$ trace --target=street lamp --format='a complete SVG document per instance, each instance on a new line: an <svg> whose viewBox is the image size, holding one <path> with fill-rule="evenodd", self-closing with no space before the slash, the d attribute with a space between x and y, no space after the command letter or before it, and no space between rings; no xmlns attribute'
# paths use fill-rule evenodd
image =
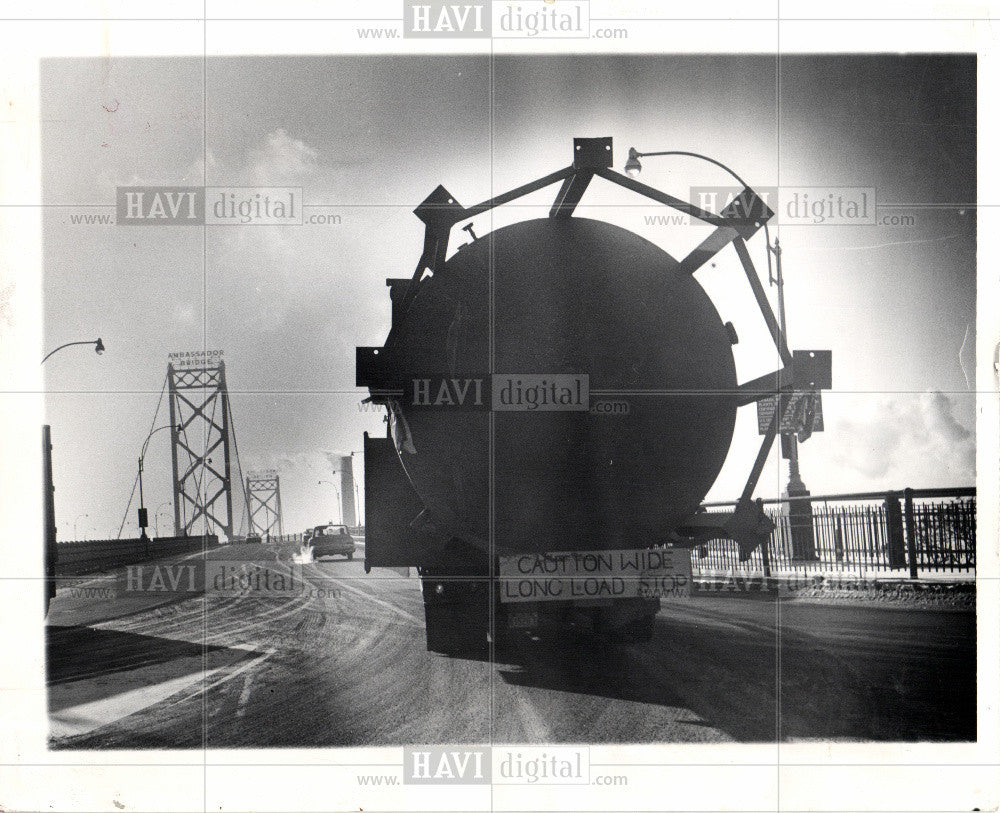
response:
<svg viewBox="0 0 1000 813"><path fill-rule="evenodd" d="M803 501L789 504L789 514L800 514L798 521L793 517L792 537L796 556L809 560L816 559L812 534L811 503ZM764 227L768 259L769 283L777 286L777 296L779 332L783 340L787 345L786 319L781 255L782 250L778 239L771 243L766 221ZM789 476L786 492L787 497L804 497L810 494L801 477L798 450L799 437L796 432L781 433L782 456L789 460ZM685 151L673 151L641 152L632 147L629 151L624 171L633 178L643 170L639 159L644 157L677 155L698 158L719 167L733 177L746 190L750 189L749 185L736 173L723 163L702 154ZM771 275L771 255L775 257L775 275Z"/></svg>
<svg viewBox="0 0 1000 813"><path fill-rule="evenodd" d="M769 275L769 281L777 286L777 296L779 327L780 334L787 343L786 319L780 243L777 238L771 245L766 223L764 227L767 244ZM723 163L702 154L686 151L674 151L640 152L633 147L629 149L625 172L634 178L642 169L640 158L650 156L686 156L700 159L719 167L729 174L746 189L751 188L739 175ZM789 480L787 488L787 496L803 496L809 493L800 477L798 454L798 436L791 433L785 433L782 437L782 445L789 461ZM770 255L774 255L776 272L774 277L770 277Z"/></svg>
<svg viewBox="0 0 1000 813"><path fill-rule="evenodd" d="M66 347L78 345L88 345L93 344L95 347L95 352L99 355L103 354L106 349L101 338L100 337L94 340L70 342L62 345L49 352L42 360L42 365L51 356L60 350Z"/></svg>
<svg viewBox="0 0 1000 813"><path fill-rule="evenodd" d="M42 428L43 452L43 498L45 545L44 562L46 577L45 600L45 611L47 615L50 600L55 596L56 589L55 583L56 538L54 484L52 476L51 445L51 427L44 424ZM99 336L96 340L66 343L54 349L43 357L41 364L57 352L65 347L83 344L94 344L96 353L100 355L106 350L102 340ZM74 522L74 538L76 535L76 528Z"/></svg>
<svg viewBox="0 0 1000 813"><path fill-rule="evenodd" d="M80 518L89 518L89 514L85 513L82 513L75 518L74 523L74 540L78 539L77 523Z"/></svg>
<svg viewBox="0 0 1000 813"><path fill-rule="evenodd" d="M324 480L320 480L317 484L329 484L333 486L337 497L338 513L339 520L342 525L343 521L343 514L340 490L335 482Z"/></svg>
<svg viewBox="0 0 1000 813"><path fill-rule="evenodd" d="M787 486L787 493L788 497L797 496L806 496L810 494L800 476L798 449L798 434L788 434L783 437L783 448L787 453L787 458L789 462L789 478ZM784 290L781 255L782 250L777 236L772 247L769 243L767 247L769 254L773 254L775 258L775 276L768 281L776 285L777 289L779 328L782 335L786 337L787 342Z"/></svg>
<svg viewBox="0 0 1000 813"><path fill-rule="evenodd" d="M641 152L632 147L629 150L628 157L624 169L631 178L636 176L642 171L642 163L637 159L645 157L674 156L686 156L700 159L719 167L728 173L745 188L749 189L749 185L738 175L726 165L710 157L698 153L687 151L667 151Z"/></svg>

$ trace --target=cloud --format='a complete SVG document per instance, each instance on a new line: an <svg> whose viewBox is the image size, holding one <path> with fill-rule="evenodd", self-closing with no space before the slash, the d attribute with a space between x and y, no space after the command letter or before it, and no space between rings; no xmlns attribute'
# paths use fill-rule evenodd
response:
<svg viewBox="0 0 1000 813"><path fill-rule="evenodd" d="M217 174L218 166L213 150L209 148L204 151L204 154L196 156L187 166L181 178L182 183L198 186L214 183L213 178Z"/></svg>
<svg viewBox="0 0 1000 813"><path fill-rule="evenodd" d="M923 393L920 398L920 406L926 426L930 429L940 438L952 444L964 444L972 438L972 433L957 421L953 413L953 403L947 395L939 391Z"/></svg>
<svg viewBox="0 0 1000 813"><path fill-rule="evenodd" d="M332 451L324 450L323 453L328 463L332 466L335 471L340 471L341 457L350 457L350 452Z"/></svg>
<svg viewBox="0 0 1000 813"><path fill-rule="evenodd" d="M317 151L301 140L291 136L282 127L268 134L265 145L250 151L250 162L247 172L249 184L256 186L271 186L294 185L301 183L310 178L317 170L319 166Z"/></svg>
<svg viewBox="0 0 1000 813"><path fill-rule="evenodd" d="M975 434L955 417L955 401L948 394L932 390L914 398L909 395L894 395L879 399L866 415L839 420L834 428L839 450L834 454L835 462L873 481L872 487L934 487L965 484L973 481L975 473Z"/></svg>
<svg viewBox="0 0 1000 813"><path fill-rule="evenodd" d="M229 314L253 313L256 327L267 333L280 327L289 311L308 301L319 273L308 274L310 263L317 265L317 257L328 257L331 252L329 242L333 234L305 226L229 226L212 232L210 258L214 278L230 284L220 293L230 303ZM223 173L211 172L212 183L250 187L301 187L307 201L320 172L319 153L304 141L279 128L245 151L239 165ZM309 243L323 239L327 242L313 248Z"/></svg>
<svg viewBox="0 0 1000 813"><path fill-rule="evenodd" d="M195 324L197 315L194 307L190 305L179 303L175 303L172 310L172 316L174 321L183 325L191 325Z"/></svg>

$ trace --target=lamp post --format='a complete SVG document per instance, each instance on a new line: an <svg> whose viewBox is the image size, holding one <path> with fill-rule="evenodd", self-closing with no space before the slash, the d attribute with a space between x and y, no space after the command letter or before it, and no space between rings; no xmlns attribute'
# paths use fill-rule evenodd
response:
<svg viewBox="0 0 1000 813"><path fill-rule="evenodd" d="M694 158L713 164L729 174L745 189L750 189L749 185L734 171L720 161L699 153L678 150L642 152L631 146L624 170L629 175L635 178L642 170L642 165L639 159L646 157L671 156L682 156ZM782 448L787 451L790 469L788 489L788 496L808 494L799 474L796 436L786 434L782 436ZM782 336L787 340L780 244L776 238L773 247L768 237L767 249L769 258L773 253L776 263L776 278L769 280L777 286L779 328Z"/></svg>
<svg viewBox="0 0 1000 813"><path fill-rule="evenodd" d="M786 503L792 539L793 561L810 562L817 560L813 522L812 505L810 500L797 500ZM798 448L799 441L797 433L786 433L781 436L782 454L789 462L789 475L785 496L790 497L808 497L810 493L800 475ZM779 240L775 237L774 246L768 245L768 252L775 256L775 278L769 281L777 286L779 329L787 341L783 275L782 268L782 251Z"/></svg>
<svg viewBox="0 0 1000 813"><path fill-rule="evenodd" d="M169 424L151 430L144 441L138 460L138 480L140 503L138 511L138 521L140 529L140 539L148 539L146 529L148 526L148 513L144 504L143 481L142 477L143 471L143 461L151 438L156 432L171 428ZM157 538L159 536L157 522L156 531Z"/></svg>
<svg viewBox="0 0 1000 813"><path fill-rule="evenodd" d="M51 437L51 427L43 424L43 497L45 546L44 551L44 565L46 577L45 598L45 612L48 612L50 600L55 596L55 563L57 558L54 489L51 455L52 448ZM102 340L99 336L96 340L65 343L51 351L43 357L41 364L57 352L68 346L94 344L97 355L101 355L106 350ZM76 535L76 529L74 524L74 538Z"/></svg>
<svg viewBox="0 0 1000 813"><path fill-rule="evenodd" d="M362 514L359 489L357 478L351 477L354 481L355 501L357 525L362 527L364 524ZM363 450L350 451L350 455L352 459L352 476L353 474L353 459L355 454L363 455Z"/></svg>
<svg viewBox="0 0 1000 813"><path fill-rule="evenodd" d="M42 365L49 358L57 352L66 347L78 345L87 345L94 344L96 355L100 355L104 353L106 349L101 338L100 337L95 340L69 342L62 345L49 352L42 360Z"/></svg>
<svg viewBox="0 0 1000 813"><path fill-rule="evenodd" d="M787 504L791 524L794 559L812 561L816 559L812 522L811 502L807 501L797 501ZM686 151L672 151L640 152L633 147L629 149L628 157L624 169L627 174L634 177L643 170L639 158L657 156L684 156L696 158L712 164L724 170L746 189L751 188L737 173L722 163L702 154ZM782 456L789 460L789 477L785 496L792 497L808 496L809 492L801 478L799 467L797 434L785 432L781 436ZM775 257L775 278L769 278L769 282L777 286L779 332L787 344L786 319L781 254L782 250L777 237L772 247L765 223L769 270L771 254Z"/></svg>
<svg viewBox="0 0 1000 813"><path fill-rule="evenodd" d="M807 496L809 492L801 478L799 467L798 448L798 438L796 434L786 433L782 438L782 447L787 456L789 463L789 478L786 492L788 497L797 496ZM777 295L779 326L781 333L787 340L783 277L781 256L782 252L779 240L775 237L774 246L768 245L768 251L775 256L775 277L771 282L777 286Z"/></svg>
<svg viewBox="0 0 1000 813"><path fill-rule="evenodd" d="M329 484L333 486L337 497L338 513L339 522L343 524L343 514L341 500L340 489L335 482L324 480L320 480L317 484Z"/></svg>

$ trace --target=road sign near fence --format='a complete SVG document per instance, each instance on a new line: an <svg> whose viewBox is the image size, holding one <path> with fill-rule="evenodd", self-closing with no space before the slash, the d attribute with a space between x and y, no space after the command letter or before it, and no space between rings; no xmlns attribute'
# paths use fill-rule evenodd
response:
<svg viewBox="0 0 1000 813"><path fill-rule="evenodd" d="M792 434L803 433L807 426L811 432L824 431L821 394L817 392L794 392L785 396L789 402L781 421L778 434ZM758 432L762 435L766 434L777 406L779 396L773 396L757 401Z"/></svg>

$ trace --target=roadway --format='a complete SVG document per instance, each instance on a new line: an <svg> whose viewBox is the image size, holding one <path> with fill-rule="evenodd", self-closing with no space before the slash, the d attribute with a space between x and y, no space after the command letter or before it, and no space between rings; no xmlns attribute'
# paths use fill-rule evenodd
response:
<svg viewBox="0 0 1000 813"><path fill-rule="evenodd" d="M242 546L176 559L129 574L124 569L61 588L50 610L47 627L51 745L55 748L292 747L449 742L643 742L851 740L975 740L975 613L967 610L813 603L757 594L703 595L663 604L650 644L541 642L494 661L432 655L425 650L419 580L385 570L365 575L361 561L327 560L296 566L262 546ZM272 578L283 572L303 579L280 595L273 591L188 592L189 577L197 581L218 568L217 561L239 557L265 561Z"/></svg>

